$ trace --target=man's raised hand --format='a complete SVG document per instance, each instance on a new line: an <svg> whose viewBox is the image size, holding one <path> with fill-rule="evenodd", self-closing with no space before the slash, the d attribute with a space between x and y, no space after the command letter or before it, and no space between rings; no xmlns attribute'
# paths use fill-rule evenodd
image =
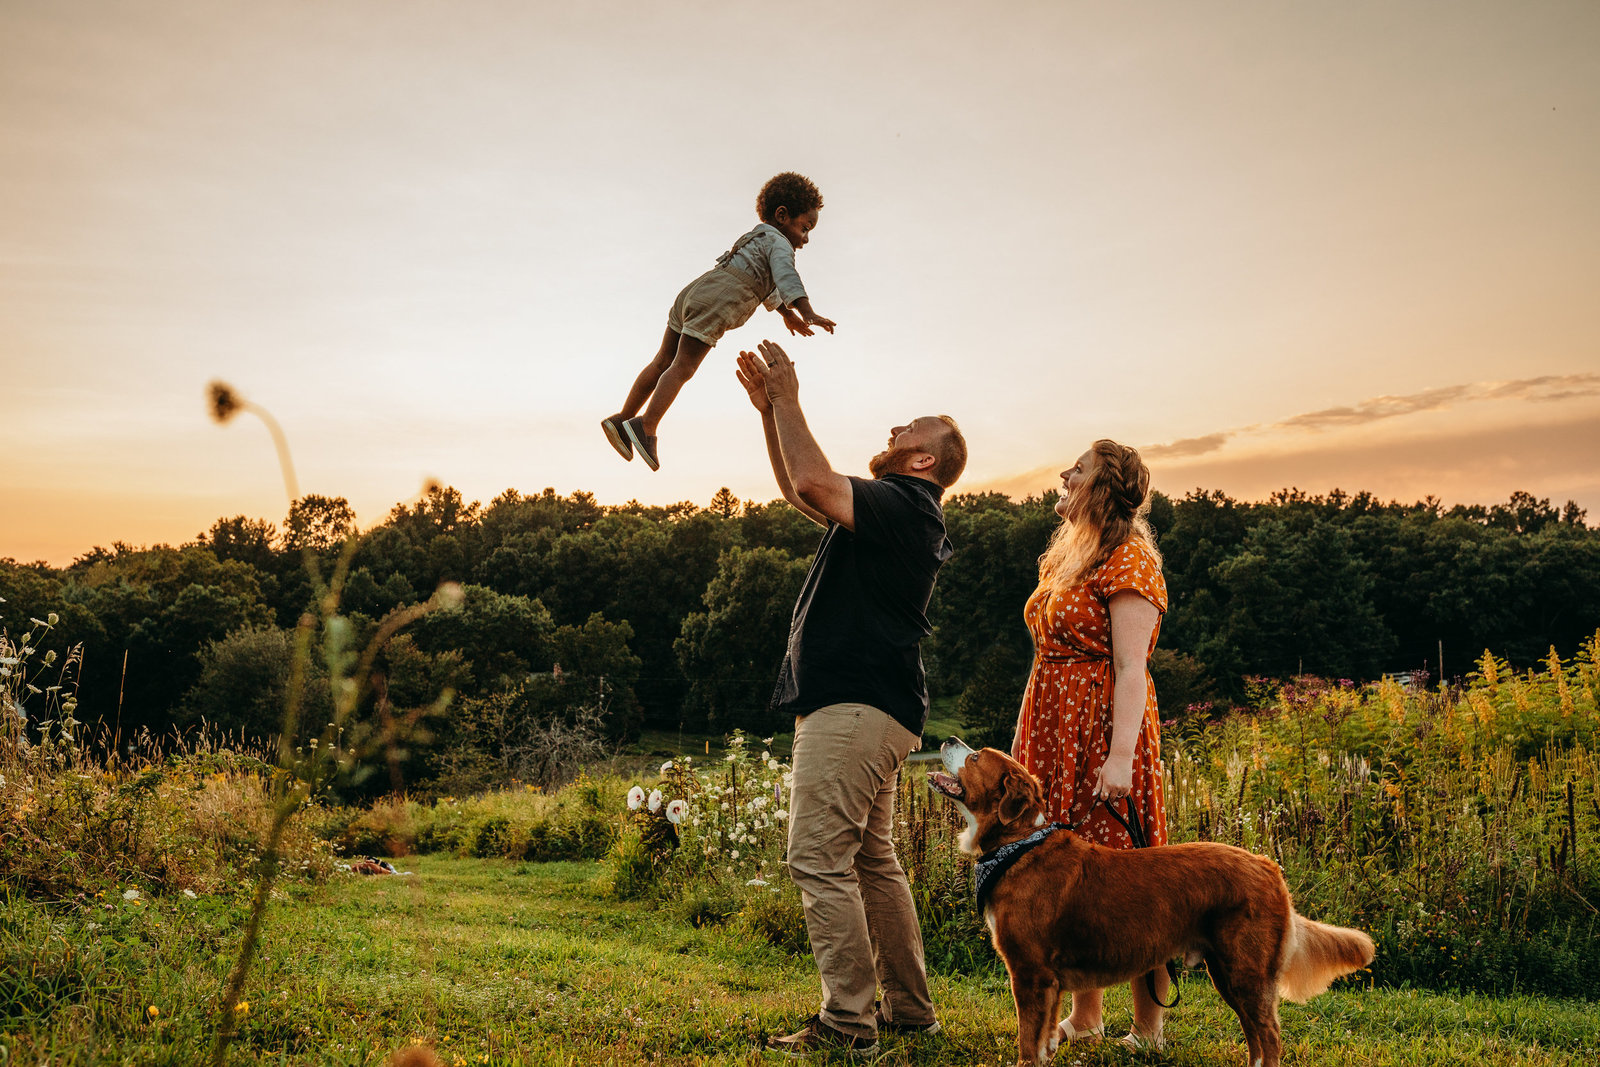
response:
<svg viewBox="0 0 1600 1067"><path fill-rule="evenodd" d="M764 377L765 367L753 352L741 351L737 356L736 375L740 383L746 390L751 403L758 411L764 414L771 410L771 403L767 395Z"/></svg>
<svg viewBox="0 0 1600 1067"><path fill-rule="evenodd" d="M774 402L783 399L798 400L798 382L793 363L778 344L764 339L757 347L761 358L751 361L758 366L764 365L762 373L767 399Z"/></svg>

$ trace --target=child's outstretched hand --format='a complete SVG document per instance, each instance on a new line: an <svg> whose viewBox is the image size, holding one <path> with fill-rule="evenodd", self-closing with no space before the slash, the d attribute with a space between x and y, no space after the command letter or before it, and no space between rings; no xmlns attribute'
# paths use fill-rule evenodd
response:
<svg viewBox="0 0 1600 1067"><path fill-rule="evenodd" d="M745 387L751 403L760 412L764 414L771 410L771 402L767 394L764 377L758 367L757 358L753 352L741 351L737 358L736 374L741 385Z"/></svg>
<svg viewBox="0 0 1600 1067"><path fill-rule="evenodd" d="M834 321L813 313L809 312L802 315L805 325L820 327L831 335L834 331L836 325ZM806 330L806 335L810 335L812 331Z"/></svg>
<svg viewBox="0 0 1600 1067"><path fill-rule="evenodd" d="M788 307L783 307L778 310L784 322L791 335L812 336L813 332L802 317Z"/></svg>

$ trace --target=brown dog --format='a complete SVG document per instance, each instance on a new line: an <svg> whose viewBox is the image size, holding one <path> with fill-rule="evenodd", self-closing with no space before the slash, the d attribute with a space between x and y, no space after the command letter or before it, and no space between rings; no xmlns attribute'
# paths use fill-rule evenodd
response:
<svg viewBox="0 0 1600 1067"><path fill-rule="evenodd" d="M1362 932L1313 922L1297 914L1277 864L1227 844L1197 843L1118 851L1085 840L1064 829L1048 834L987 886L984 917L1009 974L1018 1016L1020 1059L1040 1064L1054 1051L1061 992L1089 992L1140 977L1179 955L1192 967L1203 960L1216 989L1240 1018L1253 1067L1277 1067L1280 1055L1279 997L1302 1001L1323 992L1334 979L1366 966L1375 955L1371 939ZM940 748L946 772L928 775L933 789L960 804L969 822L959 841L963 850L981 857L1028 838L1046 825L1040 784L1021 764L993 748L974 752L954 737Z"/></svg>

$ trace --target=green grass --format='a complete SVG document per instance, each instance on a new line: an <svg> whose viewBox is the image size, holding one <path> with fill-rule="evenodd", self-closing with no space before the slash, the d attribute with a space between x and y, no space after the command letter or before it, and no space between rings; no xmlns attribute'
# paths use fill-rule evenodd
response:
<svg viewBox="0 0 1600 1067"><path fill-rule="evenodd" d="M697 929L656 905L611 902L596 894L594 862L531 864L428 856L407 859L413 878L338 878L317 887L288 887L270 914L261 959L245 990L250 1006L234 1062L285 1064L376 1064L410 1041L433 1043L446 1064L755 1064L761 1039L791 1027L814 1008L819 993L812 963L720 928ZM227 899L174 897L134 906L109 893L111 901L46 908L14 898L0 906L0 1064L196 1064L206 1053L243 907ZM1284 1004L1285 1063L1307 1065L1578 1065L1600 1056L1600 1013L1593 1003L1346 988L1301 1005ZM999 978L935 975L932 986L946 1033L936 1038L886 1040L879 1064L974 1064L1011 1063L1016 1028L1009 994ZM1108 1064L1240 1065L1245 1053L1236 1021L1201 977L1184 985L1184 1003L1170 1016L1168 1052L1136 1054L1108 1046L1066 1050L1055 1062L1076 1067ZM1108 995L1108 1021L1114 1031L1129 1019L1126 989Z"/></svg>

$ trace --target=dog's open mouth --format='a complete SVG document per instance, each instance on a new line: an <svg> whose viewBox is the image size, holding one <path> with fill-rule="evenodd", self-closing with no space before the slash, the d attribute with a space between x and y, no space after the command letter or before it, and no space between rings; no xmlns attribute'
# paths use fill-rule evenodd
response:
<svg viewBox="0 0 1600 1067"><path fill-rule="evenodd" d="M929 784L934 790L951 799L959 800L964 797L964 791L959 780L955 777L941 771L933 771L928 774Z"/></svg>

